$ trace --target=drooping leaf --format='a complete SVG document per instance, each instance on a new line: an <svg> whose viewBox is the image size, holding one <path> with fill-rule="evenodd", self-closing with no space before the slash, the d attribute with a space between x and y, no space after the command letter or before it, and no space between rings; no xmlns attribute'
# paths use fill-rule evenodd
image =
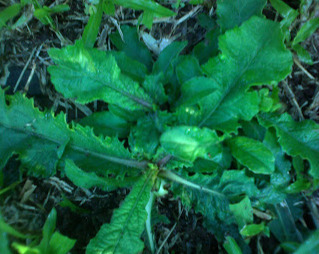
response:
<svg viewBox="0 0 319 254"><path fill-rule="evenodd" d="M86 250L86 254L111 253L139 253L143 250L144 245L140 238L141 235L144 230L147 217L147 213L145 208L149 200L151 191L157 174L156 170L150 169L145 175L141 176L129 194L125 199L120 208L116 209L113 214L110 224L104 224L94 238L90 242Z"/></svg>
<svg viewBox="0 0 319 254"><path fill-rule="evenodd" d="M262 143L256 140L245 137L235 137L228 141L232 154L241 164L248 167L248 169L257 174L270 174L274 172L275 168L275 159L271 151Z"/></svg>
<svg viewBox="0 0 319 254"><path fill-rule="evenodd" d="M309 65L312 65L313 63L313 61L311 55L304 47L299 44L295 44L293 47L293 49L297 54L300 61Z"/></svg>
<svg viewBox="0 0 319 254"><path fill-rule="evenodd" d="M68 127L64 114L60 114L55 117L52 112L41 112L33 106L33 101L26 98L20 94L5 97L3 90L0 90L0 153L1 155L0 168L3 168L9 158L14 154L18 154L23 166L25 166L30 174L38 176L50 176L54 174L57 167L63 164L64 159L70 159L74 161L76 165L85 170L91 171L95 170L103 175L108 170L114 170L119 173L122 170L127 171L127 166L140 167L143 163L132 160L132 155L126 150L121 142L116 138L110 138L96 137L93 133L92 129L77 125L72 128Z"/></svg>
<svg viewBox="0 0 319 254"><path fill-rule="evenodd" d="M163 133L160 138L160 142L162 146L165 150L178 158L188 161L192 162L198 157L205 158L209 158L209 154L210 152L214 153L215 149L218 149L219 138L215 131L205 128L201 129L197 127L183 126L177 126Z"/></svg>
<svg viewBox="0 0 319 254"><path fill-rule="evenodd" d="M122 32L124 37L123 36L124 42L122 39L118 31L115 33L110 35L110 38L112 42L116 47L118 50L123 52L129 57L135 60L140 62L146 66L148 70L151 70L152 62L152 58L151 54L146 46L139 39L136 28L127 26L122 26L121 29Z"/></svg>
<svg viewBox="0 0 319 254"><path fill-rule="evenodd" d="M130 124L122 118L119 117L115 115L108 111L103 111L101 112L96 112L91 115L81 119L79 123L84 126L88 126L93 127L93 130L96 135L113 136L117 136L121 138L127 137L127 135L129 132Z"/></svg>
<svg viewBox="0 0 319 254"><path fill-rule="evenodd" d="M211 86L216 88L216 91L206 97L210 99L200 101L199 105L202 109L201 121L199 122L200 126L206 126L223 130L234 131L238 126L237 119L250 120L258 111L259 98L256 92L247 92L249 87L255 85L268 84L282 80L290 73L292 64L292 56L283 43L283 37L279 25L271 21L256 17L252 17L249 21L245 22L240 28L236 28L225 33L225 35L219 37L219 45L222 53L219 57L209 60L203 67L207 75L215 82Z"/></svg>
<svg viewBox="0 0 319 254"><path fill-rule="evenodd" d="M117 105L130 110L137 110L151 108L152 101L142 88L133 80L122 74L113 56L97 49L90 49L84 48L79 42L75 45L66 47L62 49L50 48L49 55L58 66L49 66L48 70L51 76L51 80L57 91L61 92L66 98L72 98L81 103L86 103L98 100L102 100L109 103Z"/></svg>
<svg viewBox="0 0 319 254"><path fill-rule="evenodd" d="M266 0L217 0L217 10L218 22L223 31L228 30L240 25L251 17L254 16L261 16L264 7L266 3Z"/></svg>
<svg viewBox="0 0 319 254"><path fill-rule="evenodd" d="M319 178L319 135L319 125L314 122L310 120L306 120L301 122L295 122L290 115L286 113L279 116L277 116L274 114L268 114L264 113L266 114L261 114L258 118L262 125L266 127L275 127L279 141L284 151L289 155L294 156L298 155L304 159L307 159L310 163L311 168L309 173L315 178Z"/></svg>

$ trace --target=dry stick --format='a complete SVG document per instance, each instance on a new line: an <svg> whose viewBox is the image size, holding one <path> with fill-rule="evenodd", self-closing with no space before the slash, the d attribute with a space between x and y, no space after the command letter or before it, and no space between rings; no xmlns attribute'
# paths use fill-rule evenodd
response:
<svg viewBox="0 0 319 254"><path fill-rule="evenodd" d="M297 66L311 79L316 79L312 76L313 75L309 73L302 65L296 57L294 57L294 61Z"/></svg>
<svg viewBox="0 0 319 254"><path fill-rule="evenodd" d="M26 83L24 87L24 91L27 92L29 89L29 85L33 77L35 70L36 66L35 61L38 57L41 50L43 46L43 43L38 49L33 60L33 64L31 72Z"/></svg>
<svg viewBox="0 0 319 254"><path fill-rule="evenodd" d="M18 87L25 72L32 59L36 49L36 47L35 47L32 52L28 60L21 73L20 74L19 78L14 88L13 92L15 93Z"/></svg>
<svg viewBox="0 0 319 254"><path fill-rule="evenodd" d="M304 117L301 110L299 105L293 92L289 86L286 81L283 81L284 87L285 90L291 103L293 104L296 109L300 120L304 120Z"/></svg>
<svg viewBox="0 0 319 254"><path fill-rule="evenodd" d="M161 250L167 241L170 236L174 230L177 224L177 222L175 222L175 223L168 234L165 238L164 240L156 252L156 254L159 254Z"/></svg>

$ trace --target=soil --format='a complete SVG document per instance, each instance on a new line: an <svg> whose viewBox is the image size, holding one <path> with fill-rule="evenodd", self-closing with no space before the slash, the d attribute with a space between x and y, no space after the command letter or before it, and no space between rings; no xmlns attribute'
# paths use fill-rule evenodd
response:
<svg viewBox="0 0 319 254"><path fill-rule="evenodd" d="M110 221L113 209L118 207L129 190L123 189L107 193L98 189L86 190L76 187L64 177L59 175L48 179L40 179L18 174L19 163L15 158L11 158L4 170L8 179L4 180L7 186L17 180L22 180L2 202L1 213L7 222L23 232L40 233L46 218L52 208L56 207L58 213L57 230L69 237L78 240L71 253L84 253L89 240L94 237L102 224ZM80 107L71 100L65 100L54 89L50 83L46 67L52 63L47 53L47 48L64 46L64 42L59 39L54 31L47 26L42 25L37 19L33 18L27 22L27 26L14 30L4 29L0 31L0 84L8 87L7 93L11 93L15 90L22 92L35 99L35 104L42 109L50 108L57 113L62 110L68 112L68 120L82 118L88 110L97 110L94 105ZM179 201L173 200L169 195L158 200L158 209L160 214L165 215L168 221L157 224L155 228L155 237L157 246L162 246L161 253L217 253L221 251L214 236L206 231L202 224L202 218L192 210L186 211ZM312 119L319 122L319 31L302 44L311 54L314 64L310 65L302 64L302 68L295 63L292 73L285 83L280 83L280 96L288 111L296 120L307 119ZM145 28L157 39L166 38L173 38L177 40L189 40L186 52L190 51L198 42L202 41L205 35L205 29L200 26L197 18L200 13L215 15L216 5L215 1L206 1L204 6L195 11L196 7L188 4L176 10L178 14L174 20L188 17L175 27L172 22L160 22L153 25L152 32ZM64 3L70 4L71 10L66 13L54 15L54 20L65 41L73 42L81 37L84 27L88 20L88 16L84 12L85 7L82 0L70 0ZM139 12L119 8L114 18L116 23L104 14L101 28L98 48L109 49L110 42L108 35L117 30L115 23L123 24L136 23ZM68 207L63 207L63 201L68 200L77 206L74 211ZM16 84L25 66L26 68L19 85L16 90ZM45 5L49 6L55 1L51 0L43 0ZM306 216L305 221L309 225L313 224L312 219ZM33 11L25 7L24 13L29 14ZM266 8L265 14L269 16L273 12ZM0 8L4 7L4 1L0 1ZM317 200L319 195L314 194L313 198ZM194 10L194 16L187 17ZM30 77L30 83L26 87L26 83ZM105 107L102 102L98 107ZM27 196L26 190L31 190Z"/></svg>

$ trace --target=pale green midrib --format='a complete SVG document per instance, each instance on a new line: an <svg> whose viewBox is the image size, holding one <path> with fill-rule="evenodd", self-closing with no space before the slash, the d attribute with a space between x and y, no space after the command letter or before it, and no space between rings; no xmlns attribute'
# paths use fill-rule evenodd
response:
<svg viewBox="0 0 319 254"><path fill-rule="evenodd" d="M73 144L68 144L67 146L76 151L80 152L84 154L89 154L95 157L126 166L135 168L144 169L148 166L148 162L144 161L139 162L139 161L132 160L119 158L115 156L113 156L102 154L92 151L86 149L75 145ZM21 129L14 127L5 125L5 124L0 122L0 126L2 126L7 129L33 136L37 138L42 139L49 141L58 145L63 145L64 142L60 142L47 136L37 133L33 131L29 131L25 129Z"/></svg>
<svg viewBox="0 0 319 254"><path fill-rule="evenodd" d="M149 172L150 172L141 189L138 194L136 200L135 198L135 202L133 206L130 210L125 220L124 224L120 233L120 235L117 240L117 242L114 247L114 253L116 253L115 249L116 250L117 249L121 239L122 238L124 234L124 230L126 229L127 224L128 224L131 217L137 205L145 191L145 189L147 186L147 185L151 179L154 173L151 169Z"/></svg>
<svg viewBox="0 0 319 254"><path fill-rule="evenodd" d="M93 77L86 72L82 73L77 70L66 65L60 65L64 68L74 72L78 74L74 76L76 76L80 78L80 79L84 77L82 76L85 76L90 79L94 80L94 81L106 86L111 89L119 93L124 96L125 96L139 104L149 109L153 109L152 106L152 104L146 101L127 92L121 90L112 85L112 83L110 82L104 82L101 80L94 77ZM143 88L139 86L140 89L144 89ZM120 75L123 75L121 72Z"/></svg>
<svg viewBox="0 0 319 254"><path fill-rule="evenodd" d="M260 49L264 47L270 40L270 38L266 38L268 39L264 41L265 43L257 49L255 54L254 55L243 69L240 74L235 80L236 81L232 83L233 85L227 87L224 94L223 95L218 101L218 102L216 105L202 121L201 123L200 121L199 127L202 127L207 120L211 117L216 110L221 104L223 100L227 97L232 89L238 85L238 83L237 83L239 80L247 70L248 69L248 65L249 67L254 59L255 61L255 59L260 52ZM214 79L217 84L221 84L215 80L217 79ZM234 58L232 57L231 57L232 59Z"/></svg>

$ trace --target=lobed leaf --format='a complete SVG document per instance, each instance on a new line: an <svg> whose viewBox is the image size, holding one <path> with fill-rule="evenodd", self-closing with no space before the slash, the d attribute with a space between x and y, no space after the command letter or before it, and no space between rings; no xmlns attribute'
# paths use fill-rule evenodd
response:
<svg viewBox="0 0 319 254"><path fill-rule="evenodd" d="M82 47L81 42L72 46L68 46L62 49L56 49L54 48L49 50L49 55L58 66L49 66L48 70L51 75L51 80L57 91L61 92L66 98L71 98L80 103L86 103L98 100L102 100L108 103L114 104L130 110L135 110L148 109L152 108L152 100L136 82L122 74L113 56L97 49L90 49Z"/></svg>
<svg viewBox="0 0 319 254"><path fill-rule="evenodd" d="M254 16L262 16L262 11L267 1L265 0L217 0L217 13L218 19L217 21L223 31L228 30L240 25L251 17Z"/></svg>
<svg viewBox="0 0 319 254"><path fill-rule="evenodd" d="M87 247L86 254L115 253L139 253L143 250L144 245L140 238L141 235L144 230L147 217L147 212L145 208L150 198L150 194L157 174L157 170L150 169L147 173L141 176L134 186L130 193L125 199L121 207L114 211L110 224L104 224L99 231L96 236L92 239Z"/></svg>
<svg viewBox="0 0 319 254"><path fill-rule="evenodd" d="M315 178L319 178L319 125L314 122L310 120L306 120L302 122L295 122L290 115L286 113L279 116L277 116L274 114L267 114L265 113L258 116L260 123L266 127L273 127L276 129L277 135L279 138L279 142L285 152L289 155L294 156L298 155L304 159L307 159L310 163L311 168L309 173Z"/></svg>
<svg viewBox="0 0 319 254"><path fill-rule="evenodd" d="M126 150L121 142L116 138L108 138L94 136L92 129L83 127L79 125L69 128L66 122L64 114L60 114L55 117L52 112L41 112L33 106L33 101L26 98L20 94L5 97L3 89L0 93L0 156L1 154L0 168L2 169L10 157L14 154L18 154L23 166L27 168L32 175L41 176L50 176L54 174L57 168L63 164L65 159L71 159L80 167L89 171L93 171L105 174L106 170L110 171L114 170L118 173L127 171L129 167L146 167L145 163L134 161L131 154Z"/></svg>
<svg viewBox="0 0 319 254"><path fill-rule="evenodd" d="M284 79L291 72L292 60L292 55L285 47L282 34L279 25L272 21L257 17L253 17L244 23L240 28L236 28L227 32L223 35L219 37L219 45L222 53L219 57L209 60L203 67L205 72L212 80L211 88L215 87L216 91L209 95L207 100L202 100L199 104L202 110L200 126L206 126L226 131L231 131L238 127L237 119L250 120L258 111L259 99L257 93L246 91L252 86L274 83Z"/></svg>

